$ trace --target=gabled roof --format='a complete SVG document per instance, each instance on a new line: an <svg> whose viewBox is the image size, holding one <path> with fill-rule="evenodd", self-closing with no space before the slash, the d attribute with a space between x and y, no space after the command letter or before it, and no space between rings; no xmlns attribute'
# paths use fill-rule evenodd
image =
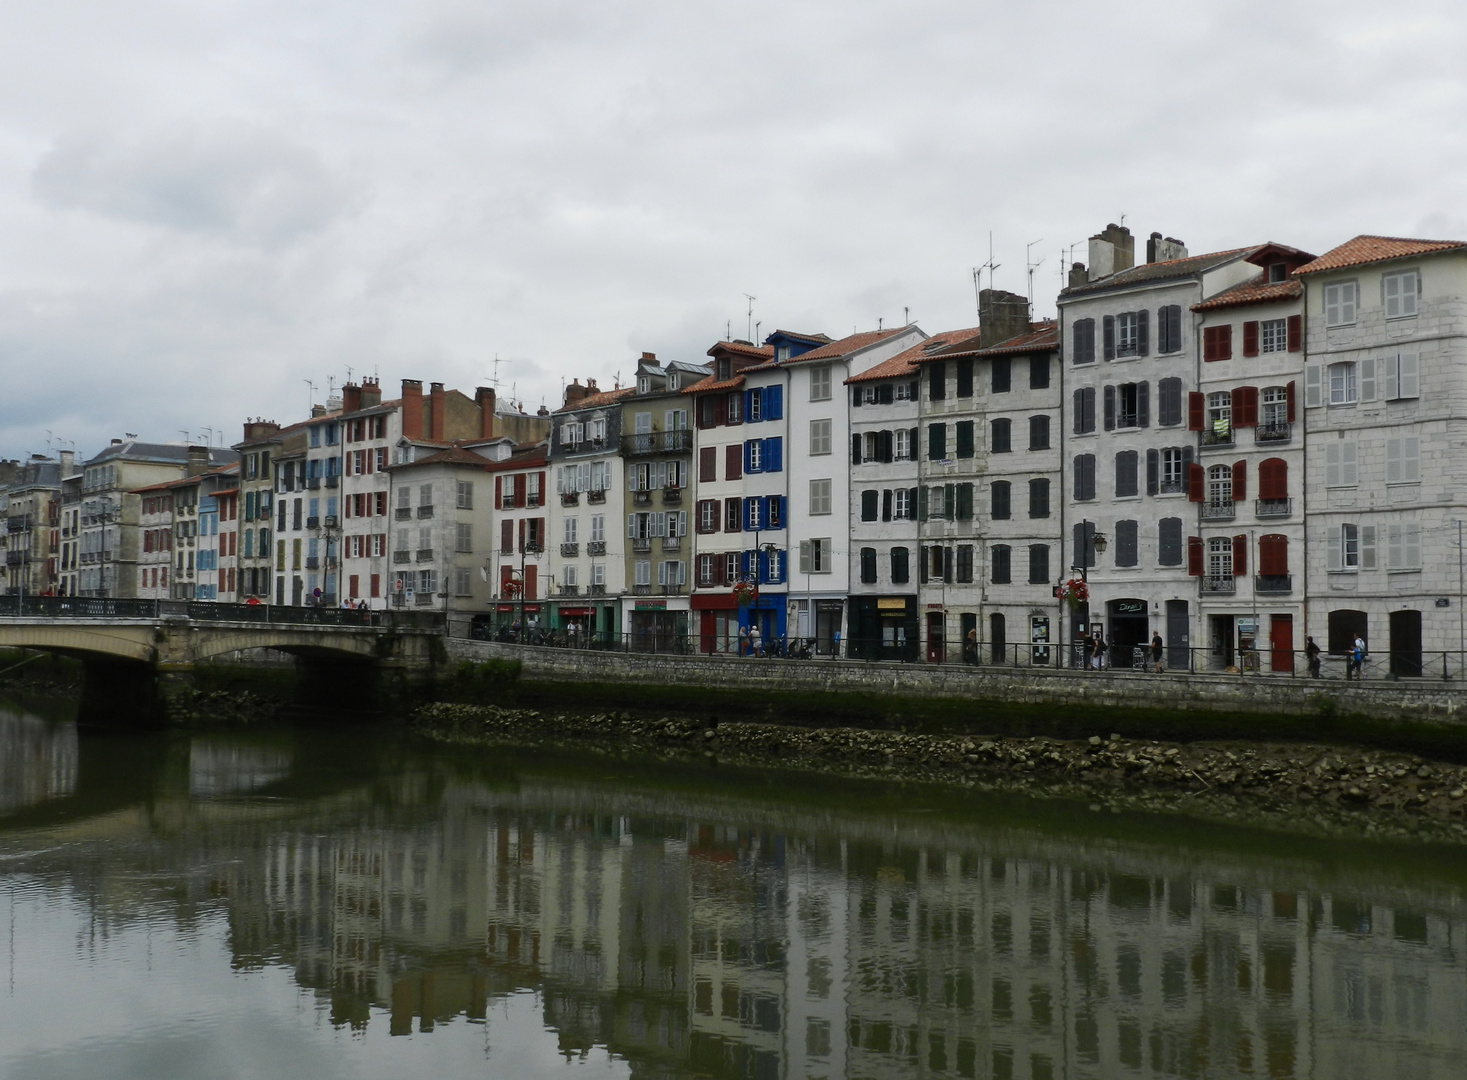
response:
<svg viewBox="0 0 1467 1080"><path fill-rule="evenodd" d="M1360 235L1329 251L1298 269L1297 274L1304 275L1441 252L1467 249L1467 241L1444 241L1365 235Z"/></svg>
<svg viewBox="0 0 1467 1080"><path fill-rule="evenodd" d="M548 442L543 442L516 447L509 458L495 462L486 462L485 469L491 472L509 471L517 469L543 466L548 463Z"/></svg>
<svg viewBox="0 0 1467 1080"><path fill-rule="evenodd" d="M590 395L572 404L555 410L555 414L574 412L590 408L604 407L615 403L635 393L635 387L627 387Z"/></svg>
<svg viewBox="0 0 1467 1080"><path fill-rule="evenodd" d="M771 361L746 369L746 372L756 372L803 363L843 357L915 328L910 325L892 329L856 333L783 361Z"/></svg>
<svg viewBox="0 0 1467 1080"><path fill-rule="evenodd" d="M765 339L780 337L789 338L795 340L817 344L824 344L831 343L833 339L822 333L809 334L781 329L777 329Z"/></svg>
<svg viewBox="0 0 1467 1080"><path fill-rule="evenodd" d="M978 337L979 328L969 328L937 334L911 347L868 370L845 380L846 384L866 382L912 375L919 370L917 365L923 360L947 348Z"/></svg>
<svg viewBox="0 0 1467 1080"><path fill-rule="evenodd" d="M118 459L169 464L188 464L190 446L183 444L164 444L144 443L131 440L114 445L110 445L84 463L90 465L109 460ZM208 452L208 460L211 465L222 465L236 463L240 457L235 451L219 447L211 447Z"/></svg>
<svg viewBox="0 0 1467 1080"><path fill-rule="evenodd" d="M743 340L719 341L707 350L707 355L714 356L721 352L730 352L745 356L766 360L773 358L774 350L772 346L757 346Z"/></svg>
<svg viewBox="0 0 1467 1080"><path fill-rule="evenodd" d="M1059 348L1059 325L1052 320L1032 324L1029 331L986 348L959 345L938 355L947 356L959 356L970 355L976 357L1013 355Z"/></svg>
<svg viewBox="0 0 1467 1080"><path fill-rule="evenodd" d="M1251 253L1257 246L1235 249L1178 259L1139 265L1081 285L1067 287L1059 293L1061 300L1092 293L1173 279L1187 278Z"/></svg>
<svg viewBox="0 0 1467 1080"><path fill-rule="evenodd" d="M421 459L389 466L390 470L399 470L431 465L459 465L484 468L493 462L477 454L456 445Z"/></svg>
<svg viewBox="0 0 1467 1080"><path fill-rule="evenodd" d="M735 389L743 385L746 380L741 372L726 380L715 382L712 375L689 387L685 388L680 392L685 394L729 390Z"/></svg>
<svg viewBox="0 0 1467 1080"><path fill-rule="evenodd" d="M1205 301L1192 305L1191 311L1209 311L1255 304L1281 302L1300 298L1303 294L1303 284L1292 277L1281 282L1268 282L1266 271L1246 281L1230 288Z"/></svg>

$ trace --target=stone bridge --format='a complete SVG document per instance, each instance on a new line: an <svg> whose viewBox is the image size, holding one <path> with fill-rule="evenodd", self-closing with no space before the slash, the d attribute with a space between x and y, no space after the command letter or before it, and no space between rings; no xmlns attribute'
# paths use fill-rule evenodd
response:
<svg viewBox="0 0 1467 1080"><path fill-rule="evenodd" d="M440 612L359 611L174 601L0 596L0 647L60 654L81 660L86 674L83 704L115 714L152 712L157 708L159 680L187 681L195 665L238 652L271 650L295 656L317 684L339 682L348 677L360 687L364 671L393 673L400 681L426 677L443 654L444 621Z"/></svg>

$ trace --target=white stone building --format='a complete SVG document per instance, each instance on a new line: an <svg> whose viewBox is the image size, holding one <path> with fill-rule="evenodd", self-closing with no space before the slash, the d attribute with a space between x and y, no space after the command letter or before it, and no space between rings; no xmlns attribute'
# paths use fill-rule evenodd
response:
<svg viewBox="0 0 1467 1080"><path fill-rule="evenodd" d="M1467 397L1467 242L1399 239L1366 235L1355 238L1298 269L1305 286L1306 367L1304 373L1303 418L1307 430L1305 507L1308 532L1308 632L1332 654L1342 655L1357 634L1365 640L1376 664L1400 676L1461 672L1462 629L1459 522L1467 516L1467 455L1463 451Z"/></svg>

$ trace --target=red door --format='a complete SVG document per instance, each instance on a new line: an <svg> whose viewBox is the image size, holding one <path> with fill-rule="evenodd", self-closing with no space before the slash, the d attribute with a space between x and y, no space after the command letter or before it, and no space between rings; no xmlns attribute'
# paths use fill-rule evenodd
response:
<svg viewBox="0 0 1467 1080"><path fill-rule="evenodd" d="M943 612L929 612L927 616L927 643L926 658L929 663L939 664L945 662L945 646L944 631L945 617Z"/></svg>
<svg viewBox="0 0 1467 1080"><path fill-rule="evenodd" d="M1293 671L1293 648L1292 615L1274 615L1271 619L1270 641L1271 649L1271 671Z"/></svg>

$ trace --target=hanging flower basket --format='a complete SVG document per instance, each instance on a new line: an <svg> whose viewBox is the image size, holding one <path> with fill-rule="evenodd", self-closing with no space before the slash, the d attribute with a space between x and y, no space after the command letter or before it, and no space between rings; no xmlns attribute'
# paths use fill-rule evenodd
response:
<svg viewBox="0 0 1467 1080"><path fill-rule="evenodd" d="M751 605L756 597L757 593L755 585L748 581L740 581L733 586L733 595L740 607Z"/></svg>
<svg viewBox="0 0 1467 1080"><path fill-rule="evenodd" d="M1090 595L1087 583L1083 579L1073 578L1064 582L1059 588L1059 596L1069 604L1073 609L1077 609L1083 604L1088 602Z"/></svg>
<svg viewBox="0 0 1467 1080"><path fill-rule="evenodd" d="M519 596L522 590L520 582L516 580L508 580L503 583L501 589L504 598L508 599L512 599Z"/></svg>

